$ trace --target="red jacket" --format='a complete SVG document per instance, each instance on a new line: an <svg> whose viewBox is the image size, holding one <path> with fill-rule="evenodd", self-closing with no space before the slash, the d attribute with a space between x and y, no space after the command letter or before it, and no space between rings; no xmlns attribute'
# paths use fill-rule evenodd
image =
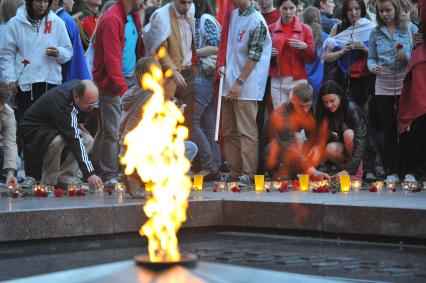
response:
<svg viewBox="0 0 426 283"><path fill-rule="evenodd" d="M125 38L125 25L127 22L127 14L121 1L118 0L99 21L95 36L94 48L93 79L97 84L102 95L113 96L122 96L128 89L125 79L122 73L122 53L124 48ZM138 38L137 47L135 51L138 59L143 56L143 44L141 34L141 25L137 11L132 11L131 14L138 32Z"/></svg>
<svg viewBox="0 0 426 283"><path fill-rule="evenodd" d="M295 16L293 23L292 38L296 38L307 43L308 47L303 50L296 49L289 46L287 42L285 46L286 40L283 29L282 30L281 18L275 23L268 26L272 39L272 46L278 50L278 57L279 59L282 51L291 53L291 61L294 80L307 79L308 75L305 69L305 64L310 64L316 59L315 44L311 28L307 25L300 22L299 18ZM275 57L271 57L271 61L269 75L276 78L280 77L281 71L278 63ZM285 64L287 62L280 62L281 64Z"/></svg>

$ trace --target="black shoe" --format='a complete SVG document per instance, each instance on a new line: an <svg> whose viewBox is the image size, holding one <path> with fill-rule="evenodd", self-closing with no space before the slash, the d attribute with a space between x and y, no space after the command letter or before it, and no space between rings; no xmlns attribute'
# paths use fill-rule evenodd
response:
<svg viewBox="0 0 426 283"><path fill-rule="evenodd" d="M225 182L228 183L233 182L237 182L241 179L238 177L236 177L229 175L225 178Z"/></svg>
<svg viewBox="0 0 426 283"><path fill-rule="evenodd" d="M204 176L204 181L208 182L211 181L216 181L220 180L220 176L221 177L219 172L212 172L208 173L208 174Z"/></svg>

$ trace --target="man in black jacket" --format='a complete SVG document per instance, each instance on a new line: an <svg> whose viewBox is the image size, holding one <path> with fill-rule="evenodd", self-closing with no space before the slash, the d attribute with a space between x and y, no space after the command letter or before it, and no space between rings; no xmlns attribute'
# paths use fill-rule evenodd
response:
<svg viewBox="0 0 426 283"><path fill-rule="evenodd" d="M55 185L59 182L65 184L75 184L75 174L78 166L91 186L98 188L102 187L102 181L95 173L93 164L88 155L94 140L82 125L85 113L90 113L98 105L99 90L91 80L75 80L63 84L48 91L28 109L23 118L20 127L22 133L24 144L25 168L26 174L48 185ZM61 156L65 146L69 151L61 165Z"/></svg>

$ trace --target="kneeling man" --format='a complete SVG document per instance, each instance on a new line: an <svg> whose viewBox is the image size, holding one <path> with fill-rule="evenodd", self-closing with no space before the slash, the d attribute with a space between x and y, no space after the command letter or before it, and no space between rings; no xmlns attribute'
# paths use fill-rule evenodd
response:
<svg viewBox="0 0 426 283"><path fill-rule="evenodd" d="M328 177L327 174L317 170L315 166L319 165L326 139L326 133L325 129L317 129L312 110L313 88L306 82L299 82L292 90L290 102L283 104L274 111L271 118L271 122L273 133L273 139L267 150L267 166L270 171L272 178L279 179L293 178L298 174L308 174L312 176L322 175Z"/></svg>
<svg viewBox="0 0 426 283"><path fill-rule="evenodd" d="M41 181L43 184L54 185L61 183L65 185L76 183L75 173L79 167L90 185L96 188L102 187L102 181L95 173L93 164L89 157L89 153L93 144L93 139L84 127L82 122L86 113L90 113L98 103L99 91L91 80L75 81L68 82L48 91L28 109L23 118L20 127L24 144L25 168L26 175ZM65 158L61 164L61 158L65 146L68 150Z"/></svg>

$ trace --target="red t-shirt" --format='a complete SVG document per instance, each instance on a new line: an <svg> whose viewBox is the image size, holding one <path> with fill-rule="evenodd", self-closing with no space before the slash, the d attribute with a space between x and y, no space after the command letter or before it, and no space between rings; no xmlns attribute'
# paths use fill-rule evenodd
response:
<svg viewBox="0 0 426 283"><path fill-rule="evenodd" d="M262 15L267 23L267 25L269 25L277 22L280 17L280 14L278 9L274 9L273 11L266 13L262 13Z"/></svg>

